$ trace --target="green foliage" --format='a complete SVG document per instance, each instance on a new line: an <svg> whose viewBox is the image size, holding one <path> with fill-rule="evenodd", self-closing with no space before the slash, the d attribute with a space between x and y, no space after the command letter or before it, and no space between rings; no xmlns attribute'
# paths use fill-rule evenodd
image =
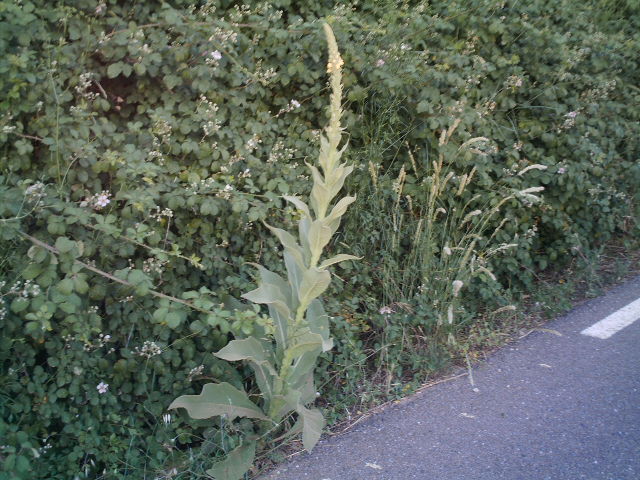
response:
<svg viewBox="0 0 640 480"><path fill-rule="evenodd" d="M67 478L80 475L128 478L163 477L174 470L195 479L216 459L243 445L241 459L252 452L242 419L213 426L174 415L168 423L162 417L177 392L198 395L205 381L226 382L238 390L255 391L253 366L236 368L210 354L223 348L231 336L241 339L272 332L273 321L257 308L241 308L232 301L251 285L252 262L279 266L278 241L261 222L292 230L304 214L281 197L303 190L308 181L304 159L317 152L319 131L326 118L317 20L331 16L346 64L344 122L350 133L347 163L355 167L345 186L359 197L345 215L343 228L325 247L330 257L345 248L368 257L344 270L326 290L326 309L332 320L335 349L321 354L322 394L329 408L349 402L342 392L361 393L366 386L384 385L367 398L401 394L414 371L427 373L447 362L447 349L418 330L435 317L430 292L411 297L419 284L403 280L430 275L380 260L388 250L399 260L412 251L420 206L426 204L425 178L440 153L457 160L451 168L458 179L476 167L474 181L464 193L492 206L505 195L497 182L515 192L542 184L544 202L529 206L510 200L484 231L493 232L503 218L510 219L493 239L497 245L517 241L518 247L487 262L498 281L471 282L455 313L462 329L473 321L472 298L494 298L501 285L527 290L537 270L563 267L573 256L595 250L617 231L636 231L639 167L638 23L631 0L501 2L490 0L412 2L362 2L353 9L328 3L278 1L245 9L228 2L156 2L0 0L0 283L0 397L1 470L17 478ZM473 135L488 137L497 148L484 157L452 152ZM454 143L442 148L437 139L460 117ZM201 445L206 467L194 466L189 452ZM400 199L392 187L403 167L406 175ZM372 184L369 161L378 173L378 188ZM517 173L536 163L548 168ZM394 314L379 314L383 306L393 306ZM285 266L273 271L287 281Z"/></svg>

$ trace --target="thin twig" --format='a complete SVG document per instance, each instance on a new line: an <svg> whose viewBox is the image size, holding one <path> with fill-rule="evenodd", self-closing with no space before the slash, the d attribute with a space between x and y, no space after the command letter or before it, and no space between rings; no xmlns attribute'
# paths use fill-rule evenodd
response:
<svg viewBox="0 0 640 480"><path fill-rule="evenodd" d="M103 277L120 284L135 288L135 285L125 280L118 278L111 274L88 264L78 260L74 260L75 263ZM150 290L149 293L156 297L165 299L182 304L200 312L209 314L213 312L198 307L189 302L154 290ZM23 232L19 231L20 234L34 244L51 252L57 255L60 254L59 250L48 244L39 240L34 237Z"/></svg>

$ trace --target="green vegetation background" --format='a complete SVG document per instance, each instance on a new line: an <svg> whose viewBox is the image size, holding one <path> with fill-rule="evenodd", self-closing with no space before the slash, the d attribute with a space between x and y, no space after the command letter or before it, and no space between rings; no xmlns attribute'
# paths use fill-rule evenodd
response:
<svg viewBox="0 0 640 480"><path fill-rule="evenodd" d="M364 258L338 270L326 302L337 344L318 370L319 402L329 420L338 420L344 407L401 394L449 361L452 337L464 338L481 311L509 307L542 269L561 269L575 256L588 254L619 232L635 233L640 174L639 12L635 1L547 1L317 2L276 1L245 6L234 2L0 1L0 406L0 478L197 478L214 458L232 449L242 436L242 425L193 421L165 409L176 396L198 392L205 381L222 381L251 389L249 373L212 356L233 336L251 335L254 325L268 322L262 311L234 311L228 305L254 285L251 261L275 268L279 248L261 222L290 229L299 215L280 196L309 191L306 162L317 155L319 129L326 125L327 90L321 20L330 20L345 60L345 123L349 139L348 162L356 167L345 190L358 196L333 244ZM458 272L429 270L424 251L441 257L454 233L450 227L433 225L428 246L421 241L438 155L448 158L451 191L437 199L441 208L489 209L513 192L544 185L543 203L515 195L477 236L476 258L487 258L456 306L456 322L442 336L443 295ZM474 152L459 150L459 146L475 136L490 139ZM460 119L451 143L439 145L438 137ZM475 167L474 181L457 197L461 179ZM484 254L503 245L516 245L490 257Z"/></svg>

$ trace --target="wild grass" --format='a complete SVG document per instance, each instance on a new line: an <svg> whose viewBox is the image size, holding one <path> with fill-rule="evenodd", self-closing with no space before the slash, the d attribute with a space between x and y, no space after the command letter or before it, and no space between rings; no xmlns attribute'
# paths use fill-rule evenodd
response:
<svg viewBox="0 0 640 480"><path fill-rule="evenodd" d="M426 149L418 160L413 148L399 137L392 141L393 129L386 130L375 147L371 145L368 150L382 153L392 148L404 151L400 162L400 152L393 152L394 158L386 171L381 171L379 164L372 162L368 165L369 185L360 188L360 202L367 207L352 214L362 224L358 230L351 226L345 231L367 231L367 238L345 238L364 259L373 259L371 267L376 277L379 311L388 314L406 313L413 314L418 306L428 307L433 317L416 321L423 326L431 322L435 324L434 336L444 332L451 338L463 290L477 277L497 286L497 279L490 269L490 259L494 256L517 247L517 242L499 243L495 238L509 220L502 215L501 207L521 193L532 199L537 188L516 192L499 181L486 194L474 193L472 186L477 170L476 166L462 173L456 161L464 152L473 152L481 163L492 147L489 139L477 137L455 145L453 139L461 120L455 120L448 129L442 131L438 138L435 159L431 159Z"/></svg>

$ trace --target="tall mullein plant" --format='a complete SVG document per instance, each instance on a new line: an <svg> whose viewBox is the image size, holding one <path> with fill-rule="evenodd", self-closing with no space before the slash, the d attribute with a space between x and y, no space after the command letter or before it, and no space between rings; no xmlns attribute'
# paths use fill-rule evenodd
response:
<svg viewBox="0 0 640 480"><path fill-rule="evenodd" d="M322 253L338 228L342 217L355 197L336 198L353 168L339 161L346 147L339 148L342 138L341 116L342 80L341 68L343 64L332 29L325 23L324 28L328 44L329 55L327 70L330 77L330 120L321 139L318 166L308 165L312 173L313 183L309 205L299 197L285 196L300 212L301 218L298 223L298 238L282 229L266 225L284 246L283 259L287 274L287 279L257 264L259 275L258 288L242 296L251 302L267 305L273 323L272 333L234 340L214 355L228 361L247 361L254 372L257 385L261 393L261 406L252 402L247 394L227 383L205 385L200 395L187 395L177 398L168 408L185 408L192 418L201 419L224 415L231 421L240 416L257 420L256 434L246 436L242 444L207 472L219 480L239 479L252 465L258 439L277 427L287 416L296 415L297 421L287 435L302 433L303 446L309 451L316 445L326 422L318 409L310 407L316 397L314 371L318 356L332 348L328 317L319 298L330 284L331 278L328 268L340 262L358 257L342 254L323 260Z"/></svg>

